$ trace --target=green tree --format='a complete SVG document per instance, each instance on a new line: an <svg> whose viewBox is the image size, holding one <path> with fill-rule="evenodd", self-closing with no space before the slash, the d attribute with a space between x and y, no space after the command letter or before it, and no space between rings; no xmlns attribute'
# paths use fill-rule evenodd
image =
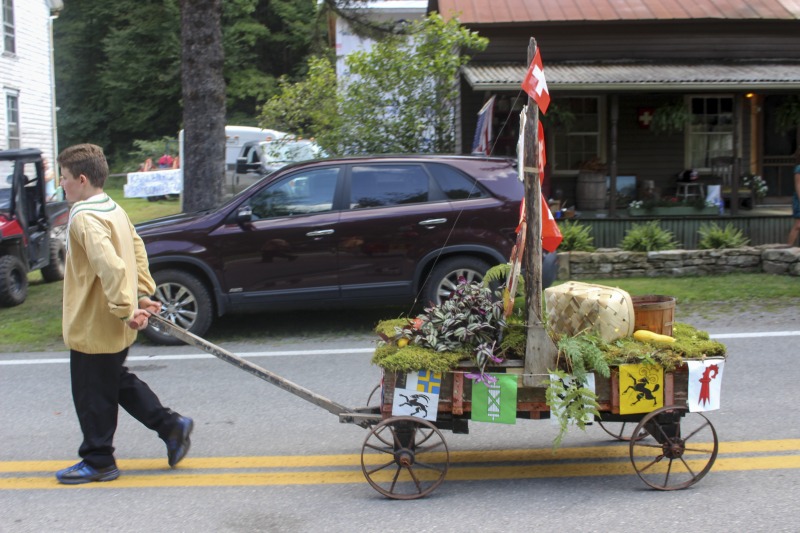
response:
<svg viewBox="0 0 800 533"><path fill-rule="evenodd" d="M484 50L489 41L463 27L454 18L446 22L440 15L433 13L423 20L413 22L409 28L409 36L389 36L368 51L359 51L347 57L345 65L350 74L343 88L341 107L344 116L343 151L349 153L428 152L442 153L455 151L455 126L453 113L458 92L456 78L459 68L469 61L469 55L460 53L464 50Z"/></svg>
<svg viewBox="0 0 800 533"><path fill-rule="evenodd" d="M261 108L261 127L289 131L304 137L315 137L318 143L332 153L336 153L339 142L339 122L340 116L337 111L337 100L335 88L337 83L335 70L329 58L313 57L308 60L308 73L304 79L293 83L288 76L283 76L279 81L280 95L272 98Z"/></svg>
<svg viewBox="0 0 800 533"><path fill-rule="evenodd" d="M265 125L280 124L289 131L315 137L329 153L400 153L451 152L455 151L454 103L458 93L456 79L459 68L469 60L469 56L460 52L464 50L482 50L488 45L488 40L462 27L454 20L446 22L436 13L408 25L408 36L390 35L377 43L368 51L357 52L344 59L348 75L345 82L334 83L334 67L328 60L309 61L309 75L305 80L292 84L285 80L281 83L281 93L266 103L262 109L261 121ZM303 104L305 98L311 105Z"/></svg>
<svg viewBox="0 0 800 533"><path fill-rule="evenodd" d="M110 3L105 0L68 0L55 26L56 79L60 146L65 146L79 142L94 142L105 147L109 155L129 149L135 139L159 139L165 136L175 136L182 125L180 42L180 17L178 0L120 0ZM295 73L298 65L303 69L312 40L321 36L315 16L316 4L307 0L223 0L222 29L225 57L226 104L228 119L244 124L256 124L257 106L277 90L277 77L287 73ZM201 47L194 52L202 56Z"/></svg>

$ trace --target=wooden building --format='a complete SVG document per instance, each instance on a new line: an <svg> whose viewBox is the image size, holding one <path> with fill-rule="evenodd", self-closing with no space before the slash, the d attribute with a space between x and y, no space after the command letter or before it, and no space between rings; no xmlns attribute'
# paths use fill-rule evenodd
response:
<svg viewBox="0 0 800 533"><path fill-rule="evenodd" d="M792 171L799 153L797 125L786 127L787 103L800 96L800 3L781 0L668 0L429 0L428 11L439 11L446 19L453 18L490 40L487 50L474 54L461 79L461 98L457 112L462 152L470 152L479 110L488 98L495 94L493 154L515 155L519 111L526 100L520 86L526 70L529 38L535 38L540 49L552 104L547 116L543 117L547 138L546 194L552 197L559 191L568 200L576 198L580 167L595 156L605 163L605 171L618 187L633 183L637 191L626 190L614 208L621 209L647 185L665 194L673 194L680 171L696 168L702 181L720 178L714 164L727 160L734 179L749 173L763 176L768 186L767 203L787 203L792 192Z"/></svg>
<svg viewBox="0 0 800 533"><path fill-rule="evenodd" d="M2 41L0 45L0 88L2 95L0 102L0 149L19 148L37 148L54 161L57 152L52 51L52 24L63 6L62 0L43 0L7 1L3 0L0 21L2 25Z"/></svg>

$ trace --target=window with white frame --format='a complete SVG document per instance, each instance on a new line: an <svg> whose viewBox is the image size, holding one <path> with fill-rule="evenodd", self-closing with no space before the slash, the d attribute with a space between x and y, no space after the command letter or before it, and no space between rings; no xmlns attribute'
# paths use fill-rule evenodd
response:
<svg viewBox="0 0 800 533"><path fill-rule="evenodd" d="M687 153L690 159L688 163L689 168L699 169L710 169L712 159L722 156L733 156L733 146L734 121L733 112L734 98L729 95L712 95L708 96L691 96L689 104L691 115L689 128L687 136Z"/></svg>
<svg viewBox="0 0 800 533"><path fill-rule="evenodd" d="M554 161L553 172L576 171L580 169L581 164L596 157L603 159L601 127L602 115L602 104L599 97L566 97L553 99L554 107L558 107L559 125L554 125L553 146L547 146L548 158Z"/></svg>
<svg viewBox="0 0 800 533"><path fill-rule="evenodd" d="M14 21L14 13L13 0L2 0L2 12L4 52L10 54L16 54L15 26Z"/></svg>
<svg viewBox="0 0 800 533"><path fill-rule="evenodd" d="M19 113L19 99L17 94L10 93L6 93L6 116L8 147L8 149L20 148L21 144L20 134Z"/></svg>

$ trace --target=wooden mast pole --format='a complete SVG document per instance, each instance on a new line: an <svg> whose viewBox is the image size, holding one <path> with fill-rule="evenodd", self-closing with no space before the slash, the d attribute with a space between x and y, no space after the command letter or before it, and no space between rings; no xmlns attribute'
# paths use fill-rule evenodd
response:
<svg viewBox="0 0 800 533"><path fill-rule="evenodd" d="M539 173L538 104L528 95L523 143L523 168L527 230L525 254L525 292L527 308L527 337L525 357L525 374L522 381L526 387L544 387L543 383L549 370L555 368L557 350L544 327L542 307L542 277L541 186ZM536 49L536 40L531 37L528 50L528 66L533 60Z"/></svg>

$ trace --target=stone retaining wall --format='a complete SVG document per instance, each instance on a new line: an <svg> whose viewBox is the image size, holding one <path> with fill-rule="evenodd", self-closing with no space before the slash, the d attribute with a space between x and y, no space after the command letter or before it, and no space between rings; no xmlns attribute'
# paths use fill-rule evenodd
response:
<svg viewBox="0 0 800 533"><path fill-rule="evenodd" d="M711 275L725 273L762 272L800 277L800 248L791 248L780 245L764 245L760 246L731 249L697 250L675 250L652 252L628 252L617 249L600 249L595 252L567 252L559 253L559 269L558 280L641 277L670 277Z"/></svg>

